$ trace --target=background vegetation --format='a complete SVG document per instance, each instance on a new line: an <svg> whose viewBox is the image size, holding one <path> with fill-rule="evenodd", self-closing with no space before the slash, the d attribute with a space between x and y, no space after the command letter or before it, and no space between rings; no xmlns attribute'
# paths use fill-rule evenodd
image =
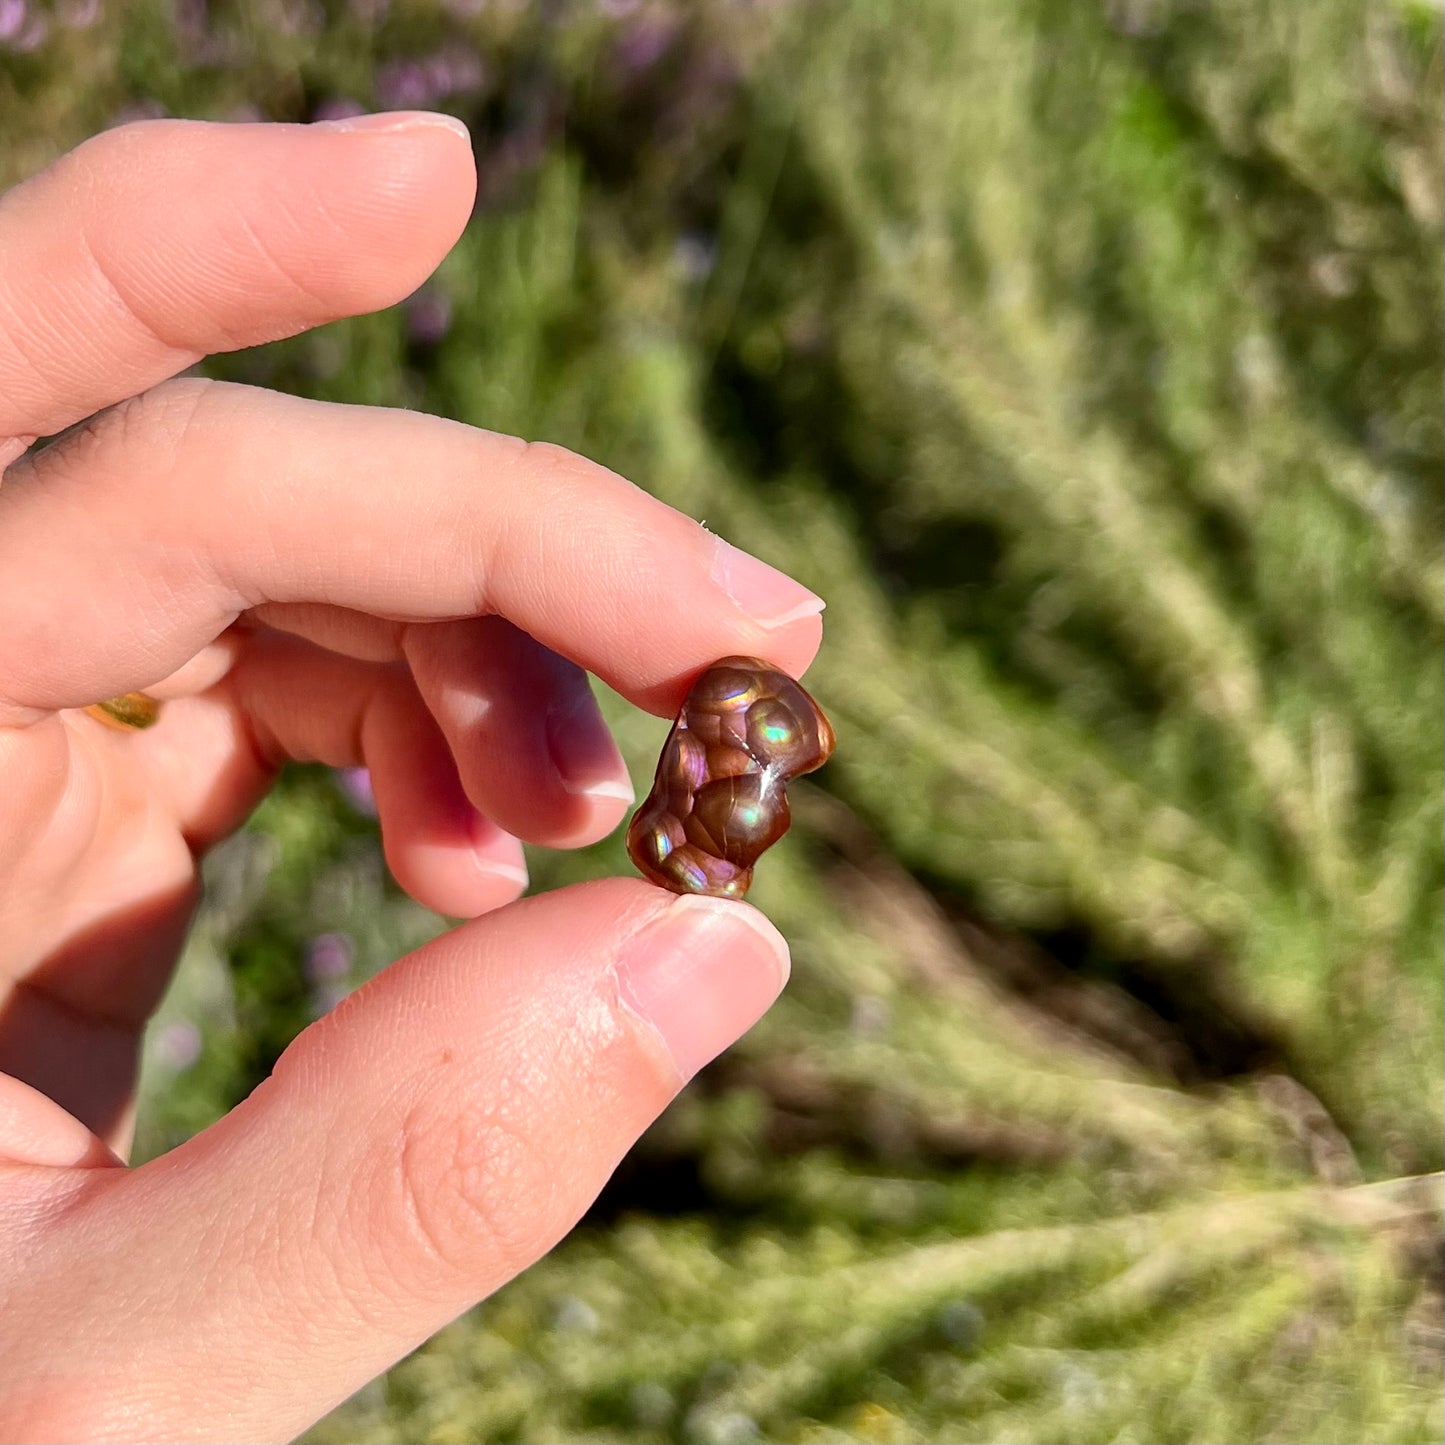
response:
<svg viewBox="0 0 1445 1445"><path fill-rule="evenodd" d="M213 363L211 372L321 397L421 408L581 449L803 579L829 599L827 643L810 680L839 726L836 761L798 796L799 825L763 868L754 894L794 942L796 981L772 1017L700 1079L645 1139L570 1241L315 1429L314 1441L1422 1441L1440 1438L1438 1180L1441 1157L1441 9L1418 0L844 0L250 4L0 0L0 183L13 182L96 129L139 114L299 121L361 108L439 106L472 124L483 181L476 219L437 279L398 310ZM354 984L441 927L383 877L363 777L298 771L213 863L208 905L148 1050L141 1153L159 1152L218 1116L255 1084L294 1033ZM537 889L628 867L616 839L577 855L531 857ZM637 780L645 785L664 724L607 701Z"/></svg>

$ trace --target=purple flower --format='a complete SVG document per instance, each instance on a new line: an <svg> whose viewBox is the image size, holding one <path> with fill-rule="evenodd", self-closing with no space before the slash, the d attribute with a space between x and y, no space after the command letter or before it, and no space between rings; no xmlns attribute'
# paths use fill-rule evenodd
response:
<svg viewBox="0 0 1445 1445"><path fill-rule="evenodd" d="M201 1034L196 1024L188 1020L179 1020L162 1026L156 1033L153 1044L154 1055L160 1065L171 1073L181 1073L193 1066L200 1056L202 1045Z"/></svg>
<svg viewBox="0 0 1445 1445"><path fill-rule="evenodd" d="M620 32L614 52L615 61L624 78L629 80L637 78L653 67L670 49L679 29L674 22L654 21L644 19L630 24Z"/></svg>
<svg viewBox="0 0 1445 1445"><path fill-rule="evenodd" d="M354 957L354 946L350 936L344 933L334 932L320 935L312 939L308 945L304 963L305 976L313 983L343 979L350 973Z"/></svg>
<svg viewBox="0 0 1445 1445"><path fill-rule="evenodd" d="M276 0L271 9L275 29L283 35L313 35L319 33L325 26L325 16L320 7L309 0Z"/></svg>
<svg viewBox="0 0 1445 1445"><path fill-rule="evenodd" d="M382 65L377 71L374 88L377 100L385 110L427 108L435 102L430 73L424 65L414 60L404 60Z"/></svg>
<svg viewBox="0 0 1445 1445"><path fill-rule="evenodd" d="M26 0L0 0L0 41L8 41L19 35L28 17L28 9Z"/></svg>
<svg viewBox="0 0 1445 1445"><path fill-rule="evenodd" d="M208 0L173 0L173 21L176 32L185 41L194 43L205 39L210 32L210 21Z"/></svg>
<svg viewBox="0 0 1445 1445"><path fill-rule="evenodd" d="M0 44L15 52L32 52L42 45L49 34L50 22L44 14L32 12L26 0L0 0Z"/></svg>
<svg viewBox="0 0 1445 1445"><path fill-rule="evenodd" d="M717 117L728 104L736 91L741 76L736 60L720 47L705 47L687 54L687 68L676 87L666 114L666 133L679 136L691 135L700 126Z"/></svg>
<svg viewBox="0 0 1445 1445"><path fill-rule="evenodd" d="M390 12L390 0L349 0L348 7L353 17L364 26L373 27L382 23L387 19Z"/></svg>
<svg viewBox="0 0 1445 1445"><path fill-rule="evenodd" d="M878 995L864 994L853 997L849 1029L856 1035L867 1038L881 1037L887 1033L890 1025L891 1011L888 1001Z"/></svg>
<svg viewBox="0 0 1445 1445"><path fill-rule="evenodd" d="M378 814L369 770L363 767L335 769L334 777L339 790L356 811L365 816L374 817Z"/></svg>
<svg viewBox="0 0 1445 1445"><path fill-rule="evenodd" d="M404 308L408 333L413 343L422 347L433 347L442 340L450 329L452 318L452 302L445 292L433 288L423 288L407 300Z"/></svg>
<svg viewBox="0 0 1445 1445"><path fill-rule="evenodd" d="M481 58L473 49L462 46L448 46L429 55L399 60L382 65L377 69L374 88L378 102L387 109L428 108L451 96L477 92L485 83L488 74Z"/></svg>
<svg viewBox="0 0 1445 1445"><path fill-rule="evenodd" d="M338 1005L352 990L350 984L340 981L325 981L314 986L310 995L311 1013L313 1018L320 1018Z"/></svg>
<svg viewBox="0 0 1445 1445"><path fill-rule="evenodd" d="M196 66L216 66L224 64L234 57L234 47L213 25L208 0L173 0L173 28L180 47L189 65Z"/></svg>
<svg viewBox="0 0 1445 1445"><path fill-rule="evenodd" d="M316 122L352 118L366 113L366 107L351 99L342 97L335 97L323 101L317 105L311 119Z"/></svg>
<svg viewBox="0 0 1445 1445"><path fill-rule="evenodd" d="M473 49L462 46L449 46L433 55L425 62L438 93L444 96L474 93L483 87L487 79L487 71L480 55Z"/></svg>
<svg viewBox="0 0 1445 1445"><path fill-rule="evenodd" d="M99 20L101 13L100 0L62 0L57 13L60 24L66 29L77 30L89 28Z"/></svg>
<svg viewBox="0 0 1445 1445"><path fill-rule="evenodd" d="M35 14L26 24L19 34L9 42L11 50L23 53L29 53L38 49L48 37L50 29L50 21L45 15Z"/></svg>
<svg viewBox="0 0 1445 1445"><path fill-rule="evenodd" d="M706 280L715 267L718 250L716 241L711 237L696 233L688 233L679 237L674 246L674 263L685 280L695 283Z"/></svg>

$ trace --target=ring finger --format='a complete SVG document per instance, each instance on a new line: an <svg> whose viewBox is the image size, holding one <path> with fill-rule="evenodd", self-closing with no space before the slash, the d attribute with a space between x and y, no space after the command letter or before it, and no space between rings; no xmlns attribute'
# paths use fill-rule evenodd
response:
<svg viewBox="0 0 1445 1445"><path fill-rule="evenodd" d="M516 897L526 887L527 873L519 842L473 805L462 785L453 753L404 664L357 661L281 632L264 629L247 636L230 673L210 692L169 703L166 727L115 742L130 749L130 763L151 771L154 788L164 793L183 833L202 849L234 829L285 760L316 761L335 767L366 766L371 774L387 863L398 882L417 902L450 916L476 916Z"/></svg>

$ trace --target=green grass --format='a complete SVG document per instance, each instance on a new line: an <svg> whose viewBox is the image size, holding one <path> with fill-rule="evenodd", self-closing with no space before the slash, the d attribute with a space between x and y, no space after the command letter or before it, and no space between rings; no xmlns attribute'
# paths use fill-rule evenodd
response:
<svg viewBox="0 0 1445 1445"><path fill-rule="evenodd" d="M801 578L829 599L826 645L809 680L838 725L836 759L797 794L798 826L761 869L755 896L793 941L796 980L774 1015L692 1087L628 1160L590 1219L552 1256L317 1427L315 1441L1417 1441L1440 1438L1438 1192L1408 1179L1441 1168L1441 18L1434 5L1356 3L821 0L758 10L719 3L614 17L590 5L463 15L411 4L370 29L336 6L289 34L266 7L214 8L222 61L149 5L0 62L0 179L13 180L128 107L299 120L337 96L368 103L396 60L455 44L485 57L488 78L443 100L474 125L484 202L432 288L452 309L445 336L420 339L402 310L213 363L214 373L330 398L417 407L581 449ZM354 941L354 983L441 927L382 878L373 831L320 773L297 773L214 863L209 901L161 1023L199 1026L200 1058L183 1069L152 1034L141 1145L152 1154L201 1127L245 1094L316 1007L299 965L310 937L337 930ZM536 888L627 868L616 839L574 855L531 857ZM646 780L664 725L605 699L636 779ZM649 68L626 70L650 24L673 26Z"/></svg>

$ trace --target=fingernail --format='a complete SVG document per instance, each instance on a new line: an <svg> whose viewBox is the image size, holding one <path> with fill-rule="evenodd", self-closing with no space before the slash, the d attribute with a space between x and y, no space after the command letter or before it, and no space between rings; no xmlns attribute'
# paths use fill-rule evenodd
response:
<svg viewBox="0 0 1445 1445"><path fill-rule="evenodd" d="M635 794L623 760L594 701L589 696L580 706L560 708L547 714L544 725L547 748L564 791L572 795L621 800L629 804L635 800Z"/></svg>
<svg viewBox="0 0 1445 1445"><path fill-rule="evenodd" d="M474 861L479 872L496 877L523 890L529 885L529 875L525 860L515 840L510 838L485 814L465 802L468 814L467 831L471 840ZM511 854L511 862L504 854Z"/></svg>
<svg viewBox="0 0 1445 1445"><path fill-rule="evenodd" d="M681 896L628 942L615 968L620 997L628 1008L657 1032L685 1082L736 1040L759 1019L780 993L790 973L789 950L783 937L761 913L745 904L697 895Z"/></svg>
<svg viewBox="0 0 1445 1445"><path fill-rule="evenodd" d="M479 857L477 861L478 872L497 877L525 892L529 882L529 873L525 866L514 866L494 859Z"/></svg>
<svg viewBox="0 0 1445 1445"><path fill-rule="evenodd" d="M396 133L429 128L447 129L470 143L470 132L461 120L444 113L417 111L374 113L314 122L310 129L338 133Z"/></svg>
<svg viewBox="0 0 1445 1445"><path fill-rule="evenodd" d="M717 537L712 568L712 578L741 610L763 626L778 627L819 613L826 607L823 600L780 571Z"/></svg>

